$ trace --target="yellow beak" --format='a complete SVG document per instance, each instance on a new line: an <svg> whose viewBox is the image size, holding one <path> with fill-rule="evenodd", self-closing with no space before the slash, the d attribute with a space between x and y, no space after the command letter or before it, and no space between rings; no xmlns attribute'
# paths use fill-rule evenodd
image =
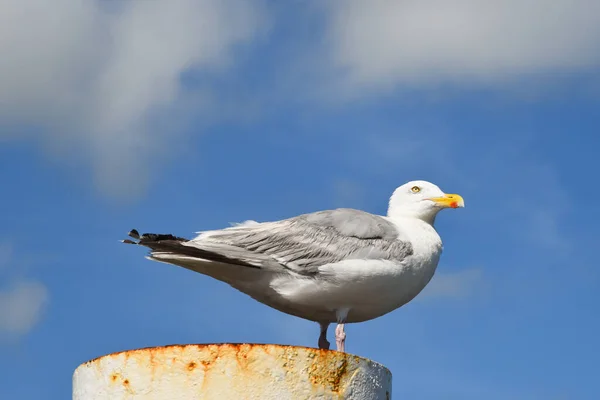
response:
<svg viewBox="0 0 600 400"><path fill-rule="evenodd" d="M455 208L464 207L464 200L460 195L456 194L446 194L442 197L428 198L432 201L445 208Z"/></svg>

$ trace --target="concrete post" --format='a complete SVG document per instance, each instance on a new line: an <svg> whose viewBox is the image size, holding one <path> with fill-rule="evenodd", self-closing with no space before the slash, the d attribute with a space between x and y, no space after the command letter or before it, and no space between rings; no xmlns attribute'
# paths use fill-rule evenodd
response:
<svg viewBox="0 0 600 400"><path fill-rule="evenodd" d="M296 400L319 399L389 400L391 396L391 373L387 368L370 360L345 353L301 347L274 345L242 344L199 344L195 345L177 345L133 350L110 354L81 364L76 370L73 377L73 400L120 400L124 399L163 400L245 400Z"/></svg>

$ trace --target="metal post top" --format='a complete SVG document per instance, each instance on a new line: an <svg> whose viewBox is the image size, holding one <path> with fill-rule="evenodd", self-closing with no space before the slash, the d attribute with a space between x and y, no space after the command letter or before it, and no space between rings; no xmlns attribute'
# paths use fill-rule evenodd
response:
<svg viewBox="0 0 600 400"><path fill-rule="evenodd" d="M170 398L193 399L234 398L245 399L312 399L377 399L387 400L391 398L391 372L379 363L351 354L305 347L268 344L224 344L191 344L144 348L112 353L83 363L75 371L73 378L73 400L137 398L142 399L166 399ZM172 393L179 393L175 398Z"/></svg>

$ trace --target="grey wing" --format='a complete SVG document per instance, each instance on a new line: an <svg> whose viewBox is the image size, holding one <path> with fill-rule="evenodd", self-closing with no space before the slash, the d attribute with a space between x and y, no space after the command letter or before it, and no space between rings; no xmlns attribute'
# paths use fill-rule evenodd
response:
<svg viewBox="0 0 600 400"><path fill-rule="evenodd" d="M185 244L222 254L262 268L277 270L283 268L305 275L317 274L320 266L348 259L374 259L401 260L412 254L413 250L410 242L398 240L398 232L395 226L385 218L358 210L348 209L338 209L301 215L287 220L234 227L221 230L208 232Z"/></svg>

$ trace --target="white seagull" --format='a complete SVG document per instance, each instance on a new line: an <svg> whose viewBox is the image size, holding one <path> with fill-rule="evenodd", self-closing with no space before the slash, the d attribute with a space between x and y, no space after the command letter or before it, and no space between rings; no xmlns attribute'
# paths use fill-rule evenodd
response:
<svg viewBox="0 0 600 400"><path fill-rule="evenodd" d="M335 338L338 351L345 351L345 339L344 324L371 320L397 309L417 296L433 277L442 251L442 240L432 225L440 209L464 207L463 197L456 194L446 194L437 186L427 181L411 181L397 188L390 198L387 216L374 215L363 211L343 208L306 214L278 221L261 223L250 221L220 230L199 232L198 236L190 240L168 234L140 234L134 229L128 235L138 241L126 239L122 242L145 246L151 249L148 259L176 265L204 274L224 282L258 301L282 312L320 323L319 348L328 349L327 330L330 323L337 323Z"/></svg>

